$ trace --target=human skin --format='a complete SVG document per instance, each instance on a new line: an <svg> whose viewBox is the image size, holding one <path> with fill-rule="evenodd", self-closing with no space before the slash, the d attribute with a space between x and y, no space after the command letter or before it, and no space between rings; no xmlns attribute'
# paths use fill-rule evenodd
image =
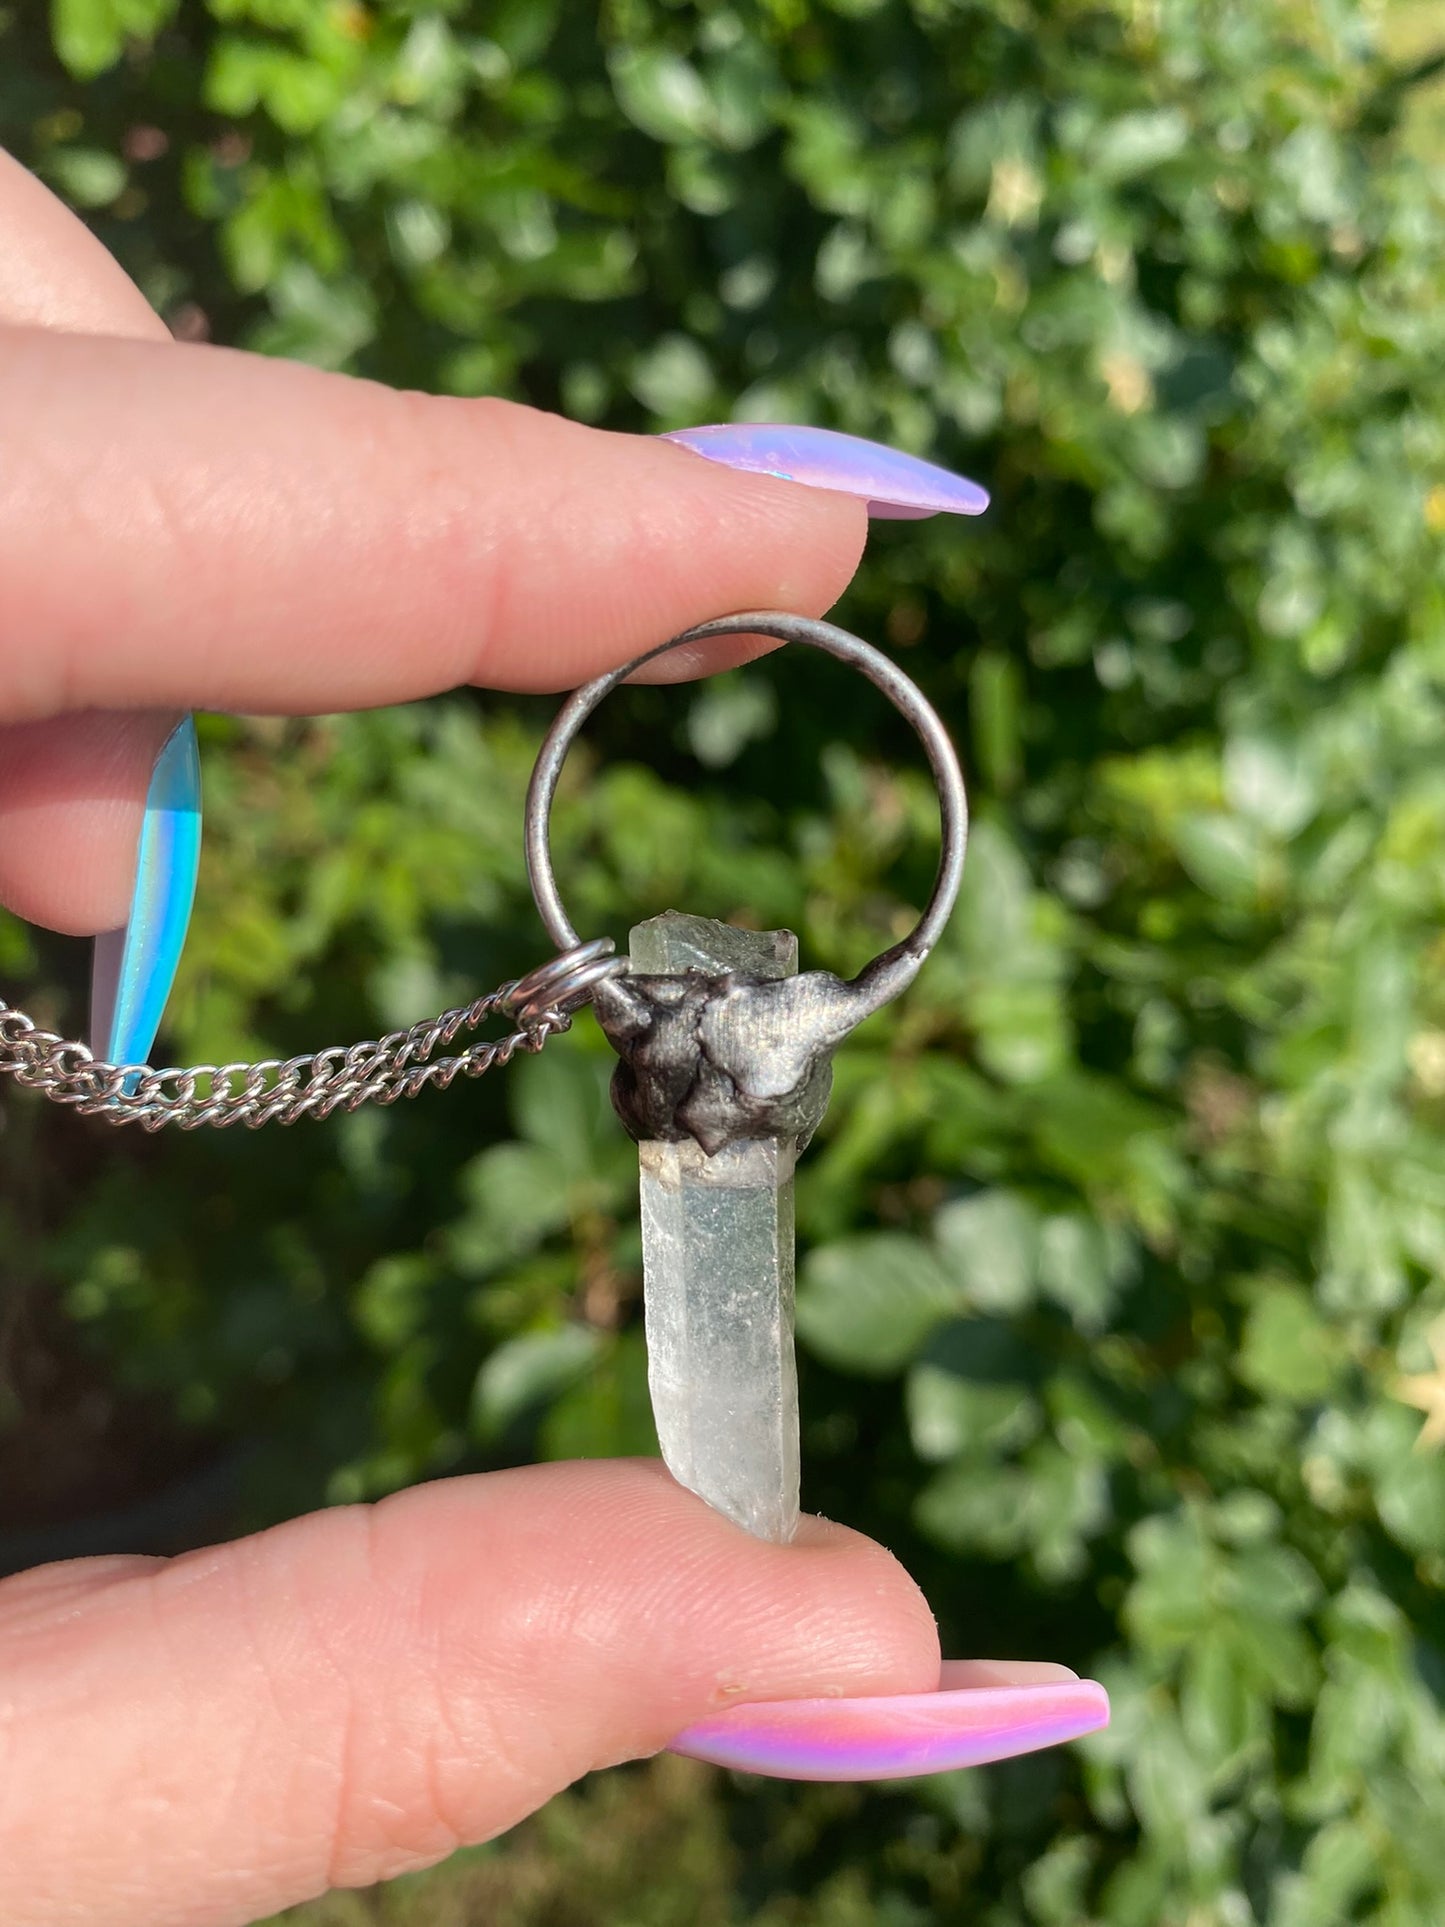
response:
<svg viewBox="0 0 1445 1927"><path fill-rule="evenodd" d="M504 401L439 399L221 349L178 345L100 244L13 161L0 159L0 716L0 900L27 919L81 935L124 922L142 801L154 755L181 709L308 713L404 701L470 682L506 689L564 689L721 610L764 607L822 613L853 574L867 527L861 502L716 465L663 441L596 431ZM680 681L721 660L677 652L653 672Z"/></svg>
<svg viewBox="0 0 1445 1927"><path fill-rule="evenodd" d="M191 707L295 714L405 700L471 681L518 690L568 686L717 611L757 606L821 613L849 580L865 534L861 503L709 464L667 444L591 431L503 403L436 400L226 351L177 345L115 262L22 168L0 159L0 900L29 920L84 934L124 920L149 767L178 713ZM424 1486L368 1507L339 1508L179 1559L106 1558L41 1569L0 1583L0 1919L9 1927L209 1927L252 1921L332 1886L372 1883L504 1830L586 1771L656 1751L683 1729L739 1701L930 1692L940 1680L935 1624L921 1595L887 1551L843 1528L811 1520L789 1549L754 1542L646 1462L545 1466ZM1064 1671L1025 1665L989 1677L1032 1682ZM686 676L708 665L672 658L663 673Z"/></svg>

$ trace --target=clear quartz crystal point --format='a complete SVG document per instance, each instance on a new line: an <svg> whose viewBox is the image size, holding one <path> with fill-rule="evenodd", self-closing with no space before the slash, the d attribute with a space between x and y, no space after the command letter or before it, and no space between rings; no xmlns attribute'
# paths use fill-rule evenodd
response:
<svg viewBox="0 0 1445 1927"><path fill-rule="evenodd" d="M794 1139L761 1138L734 1143L711 1157L694 1142L639 1144L645 1314L651 1398L662 1455L674 1478L756 1536L784 1544L795 1536L799 1512L799 1420L794 1345ZM648 975L704 973L780 979L797 973L797 944L790 932L755 933L671 911L631 931L632 968Z"/></svg>

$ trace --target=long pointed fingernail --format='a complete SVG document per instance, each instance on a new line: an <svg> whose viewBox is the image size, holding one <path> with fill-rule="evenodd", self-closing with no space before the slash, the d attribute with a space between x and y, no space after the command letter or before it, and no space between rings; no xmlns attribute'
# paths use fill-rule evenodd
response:
<svg viewBox="0 0 1445 1927"><path fill-rule="evenodd" d="M910 520L942 512L976 515L988 508L989 496L979 484L942 467L878 443L838 431L790 425L725 424L672 431L662 437L721 464L864 498L873 517Z"/></svg>
<svg viewBox="0 0 1445 1927"><path fill-rule="evenodd" d="M171 733L159 752L149 784L138 847L136 883L126 926L96 938L92 978L91 1049L98 1058L121 1065L146 1063L178 968L193 904L200 850L201 806L199 762L194 723L188 715Z"/></svg>
<svg viewBox="0 0 1445 1927"><path fill-rule="evenodd" d="M787 1701L737 1706L687 1729L668 1750L726 1767L771 1777L821 1781L864 1781L913 1777L997 1761L1060 1744L1108 1725L1109 1703L1102 1685L1070 1677L1042 1683L1003 1687L973 1687L902 1696Z"/></svg>

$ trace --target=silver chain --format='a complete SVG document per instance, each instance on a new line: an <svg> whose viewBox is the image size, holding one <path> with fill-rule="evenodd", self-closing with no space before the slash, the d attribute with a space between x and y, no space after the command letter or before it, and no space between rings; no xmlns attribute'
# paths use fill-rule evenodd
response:
<svg viewBox="0 0 1445 1927"><path fill-rule="evenodd" d="M185 1130L243 1124L249 1129L356 1109L369 1101L388 1105L433 1085L445 1089L458 1076L476 1078L522 1051L536 1053L551 1036L570 1028L572 1012L590 1000L595 985L628 969L610 939L599 939L567 950L537 969L464 1006L377 1039L289 1058L175 1069L115 1065L96 1058L84 1044L39 1027L29 1016L0 999L0 1074L78 1112L116 1125L137 1124L151 1133L171 1124ZM500 1038L474 1041L456 1055L432 1055L496 1014L511 1019L516 1028Z"/></svg>

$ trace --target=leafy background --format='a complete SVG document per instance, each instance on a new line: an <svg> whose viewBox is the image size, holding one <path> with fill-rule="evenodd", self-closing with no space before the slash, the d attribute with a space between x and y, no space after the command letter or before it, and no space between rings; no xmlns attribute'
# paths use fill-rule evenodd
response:
<svg viewBox="0 0 1445 1927"><path fill-rule="evenodd" d="M987 519L882 528L842 619L898 651L965 745L977 818L963 907L916 990L852 1041L799 1193L807 1499L886 1538L926 1585L950 1651L1057 1656L1109 1683L1113 1729L1069 1751L895 1789L789 1788L662 1762L574 1790L507 1841L387 1893L319 1902L294 1923L975 1923L1131 1927L1435 1927L1445 1906L1445 1465L1398 1394L1445 1311L1445 775L1445 406L1445 255L1438 8L1251 0L610 0L349 0L59 0L0 9L0 135L84 214L185 338L211 338L450 393L502 392L630 430L737 417L807 420L883 437L979 475L995 493ZM290 1134L130 1142L7 1099L3 1234L10 1302L60 1302L112 1379L207 1440L244 1440L245 1518L469 1467L648 1446L629 1147L606 1109L607 1053L587 1022L508 1079ZM205 719L208 837L199 910L167 1041L175 1060L280 1053L401 1024L533 963L543 949L519 861L519 802L547 703L466 697L413 709L295 724ZM633 691L600 718L568 789L559 862L588 932L675 905L798 930L814 963L853 968L897 931L931 871L933 802L906 735L830 664L773 660L693 692ZM0 922L2 977L30 1008L74 1025L84 958ZM12 1384L0 1428L28 1423Z"/></svg>

